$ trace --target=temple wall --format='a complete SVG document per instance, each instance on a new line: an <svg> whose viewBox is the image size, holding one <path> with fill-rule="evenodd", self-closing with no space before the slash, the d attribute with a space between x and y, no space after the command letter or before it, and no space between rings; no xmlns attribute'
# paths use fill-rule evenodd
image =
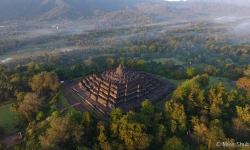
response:
<svg viewBox="0 0 250 150"><path fill-rule="evenodd" d="M109 108L114 107L122 107L125 111L136 108L141 106L141 102L147 98L150 98L151 102L155 102L162 97L168 93L172 92L174 88L170 86L166 85L166 83L161 83L159 80L148 75L140 72L134 72L133 70L120 68L121 74L116 74L116 69L110 69L103 72L87 76L87 77L78 83L78 85L91 99L96 100L102 105Z"/></svg>
<svg viewBox="0 0 250 150"><path fill-rule="evenodd" d="M96 95L92 94L90 94L90 98L94 100L96 100Z"/></svg>
<svg viewBox="0 0 250 150"><path fill-rule="evenodd" d="M98 98L98 102L104 106L106 107L107 103L108 102L99 96Z"/></svg>

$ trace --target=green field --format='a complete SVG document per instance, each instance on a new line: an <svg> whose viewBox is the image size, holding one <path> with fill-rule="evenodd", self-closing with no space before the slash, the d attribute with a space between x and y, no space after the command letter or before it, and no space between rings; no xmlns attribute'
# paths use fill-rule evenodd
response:
<svg viewBox="0 0 250 150"><path fill-rule="evenodd" d="M9 105L1 106L0 107L0 126L4 128L7 133L7 134L11 134L15 132L14 123L14 118L16 115L16 113L11 111L10 108L11 104L7 104Z"/></svg>
<svg viewBox="0 0 250 150"><path fill-rule="evenodd" d="M154 59L152 60L158 63L159 62L164 63L168 60L172 60L175 61L175 65L181 65L185 64L185 62L180 60L179 59L174 57L169 57L171 58L160 58Z"/></svg>
<svg viewBox="0 0 250 150"><path fill-rule="evenodd" d="M228 82L232 81L227 78L221 77L209 76L209 81L210 79L209 86L217 85L215 84L217 84L221 82L222 82L223 86L225 87L227 91L234 90L238 90L238 88L237 87L232 85ZM178 85L180 85L185 81L187 80L182 80L170 79L163 77L157 76L160 78L164 80L166 80L173 84Z"/></svg>
<svg viewBox="0 0 250 150"><path fill-rule="evenodd" d="M210 81L209 86L215 85L221 82L222 82L223 86L225 87L227 91L234 90L238 90L238 88L237 87L232 85L228 82L232 81L226 78L222 77L209 76L211 77L209 77Z"/></svg>
<svg viewBox="0 0 250 150"><path fill-rule="evenodd" d="M64 94L60 94L59 98L62 105L64 107L70 106L69 102L68 101L63 95Z"/></svg>

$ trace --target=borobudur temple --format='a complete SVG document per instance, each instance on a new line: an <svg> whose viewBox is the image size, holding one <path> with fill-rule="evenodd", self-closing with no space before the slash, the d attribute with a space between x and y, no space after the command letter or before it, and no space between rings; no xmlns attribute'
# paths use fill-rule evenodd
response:
<svg viewBox="0 0 250 150"><path fill-rule="evenodd" d="M111 108L115 108L119 107L125 112L138 109L141 107L141 102L145 100L145 99L149 99L153 104L165 98L168 94L172 93L175 88L174 85L165 81L162 81L157 78L142 72L138 71L119 65L119 67L107 70L97 73L90 75L83 79L78 83L77 92L78 96L82 98L86 104L92 107L92 109L96 109L105 114L109 114Z"/></svg>

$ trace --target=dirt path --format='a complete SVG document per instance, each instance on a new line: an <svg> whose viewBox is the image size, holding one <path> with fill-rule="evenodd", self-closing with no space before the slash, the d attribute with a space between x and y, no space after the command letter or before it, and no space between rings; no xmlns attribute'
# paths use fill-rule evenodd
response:
<svg viewBox="0 0 250 150"><path fill-rule="evenodd" d="M66 107L60 110L62 111L60 111L61 113L68 109L77 105L78 105L82 104L79 102L77 103L76 103L67 107Z"/></svg>

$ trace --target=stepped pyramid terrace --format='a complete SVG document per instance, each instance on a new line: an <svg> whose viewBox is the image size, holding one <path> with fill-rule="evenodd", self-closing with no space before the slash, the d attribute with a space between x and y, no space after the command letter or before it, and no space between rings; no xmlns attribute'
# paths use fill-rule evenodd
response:
<svg viewBox="0 0 250 150"><path fill-rule="evenodd" d="M119 67L111 69L101 72L90 75L80 81L74 90L81 99L83 99L83 102L92 108L98 111L104 115L108 115L111 109L117 107L121 108L125 112L138 109L141 107L141 102L145 100L145 99L149 99L154 104L159 101L163 99L168 95L172 93L175 88L174 85L165 81L161 81L155 77L149 75L145 73L138 71L119 65Z"/></svg>

